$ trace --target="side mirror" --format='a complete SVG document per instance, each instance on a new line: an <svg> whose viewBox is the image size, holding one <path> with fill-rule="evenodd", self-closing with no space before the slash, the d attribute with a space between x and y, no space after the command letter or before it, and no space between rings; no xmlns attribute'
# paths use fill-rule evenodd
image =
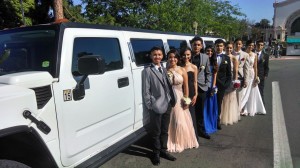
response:
<svg viewBox="0 0 300 168"><path fill-rule="evenodd" d="M91 55L87 56L84 56L80 58L79 57L78 64L78 70L80 74L84 75L99 74L103 74L105 71L105 63L104 59L101 58L101 56L96 56Z"/></svg>
<svg viewBox="0 0 300 168"><path fill-rule="evenodd" d="M95 74L103 74L105 71L105 61L100 56L96 56L90 55L88 56L84 56L79 58L78 63L78 69L79 73L83 75L83 76L79 82L73 90L73 97L75 101L83 99L85 95L84 82L86 79L88 75Z"/></svg>

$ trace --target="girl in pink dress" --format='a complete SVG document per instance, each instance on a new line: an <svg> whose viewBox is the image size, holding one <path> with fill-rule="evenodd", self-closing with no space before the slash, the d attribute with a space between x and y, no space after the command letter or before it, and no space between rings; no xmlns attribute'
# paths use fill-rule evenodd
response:
<svg viewBox="0 0 300 168"><path fill-rule="evenodd" d="M199 144L198 144L193 125L193 123L189 109L189 105L192 101L187 97L189 97L188 82L188 77L187 73L185 69L176 65L180 59L179 55L176 50L170 50L167 55L168 57L168 75L171 80L172 85L177 97L177 102L171 112L170 117L169 133L167 146L169 152L181 152L185 149L192 148L198 148Z"/></svg>

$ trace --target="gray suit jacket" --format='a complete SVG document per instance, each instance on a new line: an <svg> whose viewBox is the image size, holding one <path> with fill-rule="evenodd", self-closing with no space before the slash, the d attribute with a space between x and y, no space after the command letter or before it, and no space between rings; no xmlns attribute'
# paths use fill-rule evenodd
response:
<svg viewBox="0 0 300 168"><path fill-rule="evenodd" d="M144 69L142 73L142 87L143 93L144 103L147 109L150 110L154 111L156 113L162 114L166 112L168 108L169 104L171 100L171 94L176 96L173 91L173 89L169 87L167 82L168 79L166 73L166 69L162 67L163 71L163 75L155 68L154 64L151 64L151 66ZM175 101L176 101L176 97L175 96Z"/></svg>
<svg viewBox="0 0 300 168"><path fill-rule="evenodd" d="M193 56L192 59L192 63L196 65L198 68L198 80L197 78L198 87L200 87L203 91L207 91L208 89L211 85L211 78L210 63L208 55L204 54L201 53L200 56ZM204 66L204 69L200 68L203 66Z"/></svg>
<svg viewBox="0 0 300 168"><path fill-rule="evenodd" d="M245 82L248 82L248 78L250 78L248 76L250 63L249 62L249 54L243 51L240 51L240 53L234 52L233 53L234 57L235 56L239 55L239 59L237 56L238 62L239 60L238 73L238 78L243 78Z"/></svg>

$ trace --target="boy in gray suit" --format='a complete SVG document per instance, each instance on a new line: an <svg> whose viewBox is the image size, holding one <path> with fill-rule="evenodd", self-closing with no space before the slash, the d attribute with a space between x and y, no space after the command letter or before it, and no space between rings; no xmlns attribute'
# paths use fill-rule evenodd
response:
<svg viewBox="0 0 300 168"><path fill-rule="evenodd" d="M203 40L200 36L195 36L192 40L192 46L193 50L192 57L192 63L197 66L198 70L198 77L197 81L198 85L198 95L197 100L195 106L195 108L197 128L193 128L198 132L199 136L204 137L202 138L210 139L210 136L206 133L204 125L203 113L204 111L204 105L206 97L206 92L209 88L211 85L211 80L210 63L208 55L204 54L200 52L203 46Z"/></svg>
<svg viewBox="0 0 300 168"><path fill-rule="evenodd" d="M153 151L154 155L152 159L153 164L157 167L160 163L160 156L172 161L176 161L176 158L169 154L167 151L168 131L170 119L170 114L172 106L174 106L176 102L176 98L169 80L166 74L166 69L162 67L161 62L163 55L163 50L159 47L153 47L150 52L151 52L150 59L151 57L152 63L150 66L145 68L142 73L142 86L144 102L146 108L149 112L150 116L150 124L151 130L150 135L153 141Z"/></svg>

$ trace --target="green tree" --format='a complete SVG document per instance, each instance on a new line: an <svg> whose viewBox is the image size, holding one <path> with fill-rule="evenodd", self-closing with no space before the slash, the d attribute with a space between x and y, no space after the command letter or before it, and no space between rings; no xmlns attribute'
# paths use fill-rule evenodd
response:
<svg viewBox="0 0 300 168"><path fill-rule="evenodd" d="M22 10L20 2L20 0L4 0L0 1L0 29L16 27L23 25ZM33 0L27 0L25 1L23 0L23 7L25 18L25 25L32 25L32 19L29 17L30 15L31 10L34 9L35 1Z"/></svg>

